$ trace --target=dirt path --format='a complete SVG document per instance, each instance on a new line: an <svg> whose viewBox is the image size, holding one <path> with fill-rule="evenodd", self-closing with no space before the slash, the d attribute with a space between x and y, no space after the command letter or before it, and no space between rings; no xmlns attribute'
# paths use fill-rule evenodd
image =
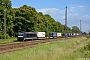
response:
<svg viewBox="0 0 90 60"><path fill-rule="evenodd" d="M83 45L83 44L87 42L87 39L86 39L82 41L81 42L76 44L76 45L71 48L71 51L73 51L77 49Z"/></svg>

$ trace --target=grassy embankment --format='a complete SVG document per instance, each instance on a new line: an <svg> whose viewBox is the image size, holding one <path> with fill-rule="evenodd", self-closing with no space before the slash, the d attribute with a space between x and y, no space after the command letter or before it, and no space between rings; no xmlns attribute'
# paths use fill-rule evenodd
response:
<svg viewBox="0 0 90 60"><path fill-rule="evenodd" d="M17 51L15 52L13 52L5 54L0 54L0 60L78 60L80 58L89 58L89 56L88 52L89 54L88 50L85 50L85 45L88 44L89 40L90 42L90 39L87 40L83 42L81 42L87 38L84 37L81 37L77 38L73 38L65 40L64 40L57 42L47 43L42 45L36 46L38 47L31 48L27 47L26 49Z"/></svg>
<svg viewBox="0 0 90 60"><path fill-rule="evenodd" d="M4 44L2 43L8 43L6 44L11 43L12 43L18 40L16 39L18 38L13 37L12 38L6 39L0 39L0 45Z"/></svg>

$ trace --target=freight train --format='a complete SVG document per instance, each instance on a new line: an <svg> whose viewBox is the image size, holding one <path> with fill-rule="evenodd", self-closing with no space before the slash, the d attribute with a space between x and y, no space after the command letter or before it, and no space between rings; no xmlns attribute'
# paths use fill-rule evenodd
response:
<svg viewBox="0 0 90 60"><path fill-rule="evenodd" d="M45 32L19 32L18 35L18 41L31 40L42 39L46 39L46 38L45 34L46 36ZM65 33L61 34L63 33L51 32L49 36L49 38L54 38L67 37L75 36L79 36L81 34L75 33Z"/></svg>

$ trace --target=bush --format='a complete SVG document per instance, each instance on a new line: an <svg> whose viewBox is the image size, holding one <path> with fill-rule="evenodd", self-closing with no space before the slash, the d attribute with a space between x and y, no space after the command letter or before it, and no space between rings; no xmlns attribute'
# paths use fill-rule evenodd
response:
<svg viewBox="0 0 90 60"><path fill-rule="evenodd" d="M2 31L0 31L0 39L4 39L4 32ZM6 36L7 39L10 38L10 37L7 33Z"/></svg>
<svg viewBox="0 0 90 60"><path fill-rule="evenodd" d="M88 45L85 45L84 49L85 55L84 53L85 58L90 58L90 40L87 44Z"/></svg>

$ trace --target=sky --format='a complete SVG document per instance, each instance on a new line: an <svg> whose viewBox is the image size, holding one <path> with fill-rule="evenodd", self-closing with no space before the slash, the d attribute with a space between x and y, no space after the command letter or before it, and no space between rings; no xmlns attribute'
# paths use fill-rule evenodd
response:
<svg viewBox="0 0 90 60"><path fill-rule="evenodd" d="M81 31L86 32L88 32L90 28L90 0L11 0L12 4L13 9L14 8L18 8L24 5L25 4L29 6L34 7L38 12L42 12L44 14L50 14L55 20L60 22L61 24L65 24L65 8L67 5L67 12L68 10L67 15L67 26L71 28L73 27L71 26L78 26L80 29L80 19L81 21Z"/></svg>

